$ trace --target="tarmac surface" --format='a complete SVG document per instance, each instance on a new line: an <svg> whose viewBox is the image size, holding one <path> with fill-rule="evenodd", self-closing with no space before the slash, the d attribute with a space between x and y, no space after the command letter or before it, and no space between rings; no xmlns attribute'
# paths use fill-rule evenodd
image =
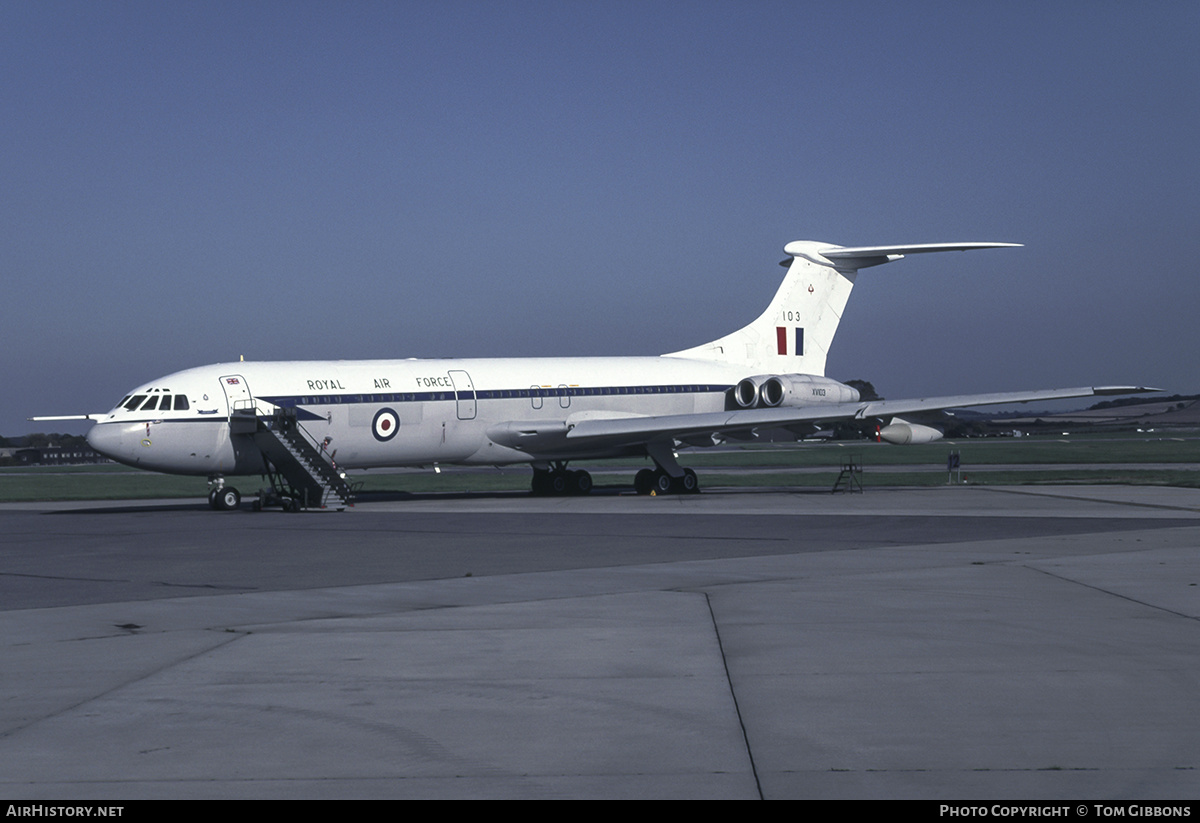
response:
<svg viewBox="0 0 1200 823"><path fill-rule="evenodd" d="M1091 799L1195 799L1200 790L1200 490L1118 486L868 489L864 495L719 490L683 497L533 498L523 494L394 496L339 513L213 512L200 502L9 504L0 506L0 792L5 799L544 797Z"/></svg>

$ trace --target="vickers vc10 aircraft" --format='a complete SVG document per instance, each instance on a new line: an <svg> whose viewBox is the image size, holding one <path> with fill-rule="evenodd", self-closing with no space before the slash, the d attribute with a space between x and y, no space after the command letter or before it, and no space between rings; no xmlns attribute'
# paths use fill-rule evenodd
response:
<svg viewBox="0 0 1200 823"><path fill-rule="evenodd" d="M858 421L892 444L929 442L943 435L931 416L952 408L1150 391L1136 386L1093 387L863 402L855 389L825 376L826 358L858 271L912 254L1008 247L1008 243L955 243L851 248L800 240L785 245L787 274L767 309L749 325L712 342L655 357L620 357L266 362L231 362L178 371L134 389L108 413L31 419L94 419L87 438L93 449L121 463L156 471L209 477L212 508L237 509L241 494L225 480L231 476L265 476L269 482L254 505L343 508L353 497L344 470L378 467L530 463L535 494L587 493L592 487L589 473L566 468L574 460L648 455L656 467L638 471L634 485L639 494L698 492L697 476L677 462L677 448L753 439L762 431L784 429L799 437L838 421Z"/></svg>

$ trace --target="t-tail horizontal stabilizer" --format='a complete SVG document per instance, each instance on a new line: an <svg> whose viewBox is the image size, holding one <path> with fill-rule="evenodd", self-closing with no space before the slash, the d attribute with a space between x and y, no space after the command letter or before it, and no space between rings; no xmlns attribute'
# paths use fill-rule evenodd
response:
<svg viewBox="0 0 1200 823"><path fill-rule="evenodd" d="M896 261L909 254L1019 247L1010 243L952 243L851 247L811 241L792 241L783 248L790 258L783 262L789 269L768 308L752 323L718 340L663 356L722 362L744 367L749 373L825 375L827 356L859 269Z"/></svg>
<svg viewBox="0 0 1200 823"><path fill-rule="evenodd" d="M820 249L819 254L824 257L835 262L836 267L844 267L856 270L902 259L906 255L923 253L1021 247L1022 244L1004 243L977 243L951 243L858 247L846 247L828 246ZM789 244L784 250L790 253L789 247L796 244Z"/></svg>

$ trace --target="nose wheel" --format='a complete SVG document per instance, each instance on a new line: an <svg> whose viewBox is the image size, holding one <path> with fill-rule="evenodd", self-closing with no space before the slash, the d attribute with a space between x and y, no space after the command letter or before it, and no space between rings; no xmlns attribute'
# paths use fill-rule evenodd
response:
<svg viewBox="0 0 1200 823"><path fill-rule="evenodd" d="M219 511L230 511L240 508L241 498L240 492L232 486L225 486L222 481L218 479L217 485L210 489L208 496L208 502L211 509Z"/></svg>

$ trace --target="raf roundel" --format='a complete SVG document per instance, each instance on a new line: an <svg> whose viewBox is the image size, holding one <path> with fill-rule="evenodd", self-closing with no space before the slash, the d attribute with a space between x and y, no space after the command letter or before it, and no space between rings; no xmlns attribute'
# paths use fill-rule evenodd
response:
<svg viewBox="0 0 1200 823"><path fill-rule="evenodd" d="M373 434L376 439L380 441L387 441L393 438L396 434L399 428L399 421L396 412L390 408L382 408L375 414L372 425Z"/></svg>

